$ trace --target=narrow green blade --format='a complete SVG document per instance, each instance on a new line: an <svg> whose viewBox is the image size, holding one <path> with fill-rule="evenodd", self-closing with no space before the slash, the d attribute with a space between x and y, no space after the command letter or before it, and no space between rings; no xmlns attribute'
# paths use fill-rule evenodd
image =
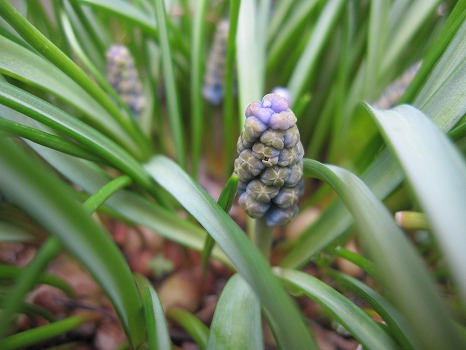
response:
<svg viewBox="0 0 466 350"><path fill-rule="evenodd" d="M431 228L443 250L445 258L453 270L453 274L462 292L463 300L466 301L466 255L464 251L466 244L465 228L466 224L466 163L460 154L446 136L419 110L409 105L402 105L391 110L377 110L366 105L367 110L375 120L388 144L392 148L421 207L425 213Z"/></svg>
<svg viewBox="0 0 466 350"><path fill-rule="evenodd" d="M207 342L209 337L209 330L206 325L202 322L194 315L188 311L181 308L173 307L166 311L169 317L177 322L194 340L200 348L201 350L205 350L207 346Z"/></svg>
<svg viewBox="0 0 466 350"><path fill-rule="evenodd" d="M71 137L108 161L108 162L129 175L137 182L148 189L152 186L150 179L141 166L126 150L96 130L80 120L73 117L55 106L8 83L0 82L0 103L5 105L47 125L59 132Z"/></svg>
<svg viewBox="0 0 466 350"><path fill-rule="evenodd" d="M171 350L172 346L163 308L162 307L159 297L151 284L145 277L138 275L136 279L143 302L145 321L147 332L147 341L149 350Z"/></svg>
<svg viewBox="0 0 466 350"><path fill-rule="evenodd" d="M382 328L363 311L352 302L334 289L323 282L312 276L300 271L289 269L283 269L277 268L276 273L288 283L317 302L335 318L341 324L365 347L369 349L396 349L397 347L393 339L388 336Z"/></svg>
<svg viewBox="0 0 466 350"><path fill-rule="evenodd" d="M229 281L224 288L217 304L212 323L210 333L207 349L211 350L222 349L228 349L232 350L241 349L247 350L260 349L264 348L262 333L262 326L260 312L260 304L256 296L246 282L238 275L234 275Z"/></svg>
<svg viewBox="0 0 466 350"><path fill-rule="evenodd" d="M155 20L149 15L140 9L128 2L120 0L72 0L74 1L110 12L131 22L135 24L143 29L147 32L151 33L154 35L156 32Z"/></svg>
<svg viewBox="0 0 466 350"><path fill-rule="evenodd" d="M142 304L130 270L124 258L106 231L93 220L84 209L79 206L69 188L39 167L10 141L0 139L1 148L0 157L0 185L2 192L21 206L39 223L52 234L58 237L65 248L79 260L92 274L102 287L112 302L131 343L136 347L143 342L144 334L144 324L141 312Z"/></svg>
<svg viewBox="0 0 466 350"><path fill-rule="evenodd" d="M384 319L388 326L390 331L393 335L400 343L403 349L408 349L412 350L420 348L419 344L415 343L415 338L410 331L405 319L386 299L364 283L357 279L337 271L331 271L330 276L345 287L353 292L365 302Z"/></svg>
<svg viewBox="0 0 466 350"><path fill-rule="evenodd" d="M380 277L395 306L401 311L423 349L454 348L460 348L462 343L445 308L437 294L431 279L415 250L411 245L386 208L360 179L345 169L334 166L322 164L316 161L304 159L305 174L324 180L334 189L350 211L354 219L360 235L379 271Z"/></svg>
<svg viewBox="0 0 466 350"><path fill-rule="evenodd" d="M242 276L256 293L267 315L277 341L282 348L293 349L315 348L314 342L302 320L296 307L272 273L267 263L258 250L254 248L244 233L239 227L217 203L175 163L166 157L162 156L155 156L147 163L146 168L156 181L170 193L200 222L223 250Z"/></svg>
<svg viewBox="0 0 466 350"><path fill-rule="evenodd" d="M129 137L127 131L123 129L105 109L83 89L74 81L52 64L33 52L9 40L0 35L0 45L2 49L0 52L0 72L4 74L51 93L83 113L89 121L105 133L112 137L133 152L137 152L135 144Z"/></svg>

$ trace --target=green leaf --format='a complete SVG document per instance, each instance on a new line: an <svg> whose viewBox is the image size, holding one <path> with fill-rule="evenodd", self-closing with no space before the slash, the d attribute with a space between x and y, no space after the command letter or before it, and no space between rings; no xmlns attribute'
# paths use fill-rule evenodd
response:
<svg viewBox="0 0 466 350"><path fill-rule="evenodd" d="M195 316L191 313L183 309L175 307L171 307L167 312L168 316L179 324L194 340L201 350L205 350L207 346L207 342L209 337L209 329Z"/></svg>
<svg viewBox="0 0 466 350"><path fill-rule="evenodd" d="M239 109L243 112L252 101L261 99L263 95L265 67L265 42L259 43L259 27L256 20L259 16L258 11L258 6L256 1L241 1L239 12L237 32L236 35L236 57L238 73ZM245 116L239 119L239 129L243 127Z"/></svg>
<svg viewBox="0 0 466 350"><path fill-rule="evenodd" d="M1 148L0 163L2 170L0 174L0 187L5 194L26 211L49 232L59 238L63 246L87 268L99 283L112 302L131 343L136 347L143 342L144 334L144 326L141 312L142 304L135 283L128 266L122 255L106 231L92 219L88 215L76 202L73 194L69 188L41 168L10 142L4 139L0 139Z"/></svg>
<svg viewBox="0 0 466 350"><path fill-rule="evenodd" d="M91 97L111 115L121 128L122 127L127 133L122 133L121 137L130 136L127 147L132 148L132 152L137 158L145 159L152 150L147 138L142 133L141 129L134 123L129 120L124 118L119 109L96 83L74 62L54 44L29 22L8 2L4 0L0 0L1 5L0 8L0 14L15 30L19 34L33 47L42 55L71 78L83 89L88 92Z"/></svg>
<svg viewBox="0 0 466 350"><path fill-rule="evenodd" d="M85 323L89 321L89 317L81 316L75 316L51 323L47 325L27 330L2 339L0 339L0 347L4 350L11 350L28 347L58 336L77 328Z"/></svg>
<svg viewBox="0 0 466 350"><path fill-rule="evenodd" d="M359 254L347 249L341 247L337 247L333 252L335 255L347 260L358 266L366 272L374 277L378 277L377 272L375 268L374 263L363 256L359 255Z"/></svg>
<svg viewBox="0 0 466 350"><path fill-rule="evenodd" d="M403 349L418 349L420 348L419 344L415 343L415 338L410 331L405 319L387 300L364 283L354 278L342 273L335 271L331 271L330 276L345 287L354 293L359 297L381 316L388 326L390 332L400 343Z"/></svg>
<svg viewBox="0 0 466 350"><path fill-rule="evenodd" d="M46 284L53 286L62 290L65 294L71 298L75 298L75 294L73 288L69 283L62 279L54 275L46 273L42 273L37 276L37 283ZM0 277L3 279L14 279L21 275L25 267L21 267L10 265L6 265L0 264Z"/></svg>
<svg viewBox="0 0 466 350"><path fill-rule="evenodd" d="M58 108L8 83L0 82L0 102L5 105L45 124L85 145L88 149L99 155L117 168L131 176L136 181L150 191L153 184L147 174L138 162L122 148L109 139L78 119L74 118L65 112Z"/></svg>
<svg viewBox="0 0 466 350"><path fill-rule="evenodd" d="M127 186L131 184L132 180L127 176L121 176L113 179L99 189L95 192L83 203L83 207L88 213L92 214L106 201L118 191Z"/></svg>
<svg viewBox="0 0 466 350"><path fill-rule="evenodd" d="M2 312L0 320L0 339L4 337L8 329L8 327L13 320L15 315L21 307L27 293L31 291L38 280L39 275L44 271L51 260L58 255L61 249L60 242L55 238L51 238L46 241L39 250L27 267L23 269L21 274L17 279L15 284L12 290L4 300L2 300L1 308Z"/></svg>
<svg viewBox="0 0 466 350"><path fill-rule="evenodd" d="M460 347L461 341L441 301L436 292L431 279L415 250L411 245L386 208L360 179L348 171L335 166L322 164L316 161L305 159L304 164L305 174L324 180L334 189L350 211L356 223L361 240L365 245L379 272L380 278L393 302L403 314L416 337L416 341L425 349L437 349L443 347L453 348Z"/></svg>
<svg viewBox="0 0 466 350"><path fill-rule="evenodd" d="M7 241L8 242L25 242L29 241L33 239L33 235L21 228L15 225L8 223L4 222L0 222L0 241L3 242Z"/></svg>
<svg viewBox="0 0 466 350"><path fill-rule="evenodd" d="M209 2L208 0L198 0L194 14L192 35L191 72L191 94L192 128L192 141L191 145L192 153L192 172L193 176L197 177L199 160L201 155L201 149L203 137L203 102L202 89L205 60L204 54L205 50L205 18Z"/></svg>
<svg viewBox="0 0 466 350"><path fill-rule="evenodd" d="M315 348L314 342L307 329L303 323L295 306L272 273L266 261L248 239L245 234L217 203L174 162L163 156L155 156L147 163L146 168L156 181L177 199L205 228L223 250L242 276L256 293L265 311L279 346L289 349Z"/></svg>
<svg viewBox="0 0 466 350"><path fill-rule="evenodd" d="M129 21L135 24L154 36L156 36L156 32L155 21L151 16L147 14L142 10L136 7L130 3L125 1L119 0L71 0L75 2L87 5L104 10L104 11L112 13Z"/></svg>
<svg viewBox="0 0 466 350"><path fill-rule="evenodd" d="M305 273L294 270L276 268L277 275L284 279L287 283L301 291L314 300L326 310L341 324L366 348L371 349L397 349L396 344L384 331L381 327L356 305L334 289L323 282L312 276Z"/></svg>
<svg viewBox="0 0 466 350"><path fill-rule="evenodd" d="M466 237L464 233L466 222L466 163L454 146L442 132L421 112L415 108L407 105L402 105L391 110L378 110L365 106L378 125L385 139L394 152L419 203L424 212L432 230L443 250L445 258L449 263L457 283L462 292L463 300L466 300L466 256L463 251L466 246Z"/></svg>
<svg viewBox="0 0 466 350"><path fill-rule="evenodd" d="M333 26L336 24L338 17L346 2L341 0L332 0L327 2L314 28L314 31L310 37L305 49L298 61L293 72L288 85L291 94L295 100L299 100L303 92L304 92L306 83L310 81L314 73L319 55L322 51L324 45L329 36Z"/></svg>
<svg viewBox="0 0 466 350"><path fill-rule="evenodd" d="M393 68L394 63L402 56L402 52L406 49L410 41L416 33L418 33L420 27L427 17L432 15L432 14L438 6L439 0L419 0L410 2L402 15L397 17L406 19L402 21L394 21L392 17L389 22L391 25L389 28L390 45L387 45L385 49L384 54L380 63L382 72L386 72Z"/></svg>
<svg viewBox="0 0 466 350"><path fill-rule="evenodd" d="M4 74L51 93L68 103L76 109L84 114L87 120L111 137L118 141L132 152L137 152L135 144L129 137L127 131L117 124L112 116L104 109L83 89L65 74L52 64L33 52L9 40L4 37L0 36L0 45L3 49L0 53L0 72Z"/></svg>
<svg viewBox="0 0 466 350"><path fill-rule="evenodd" d="M287 54L286 50L289 46L290 42L294 43L296 36L302 36L302 26L308 21L318 2L315 0L307 1L298 3L291 16L281 23L278 32L276 32L272 29L268 27L268 41L271 42L270 52L267 58L267 70L269 73L276 69L277 65L282 64L278 61L283 57L283 54ZM278 12L284 10L275 10L275 16L280 16L285 14ZM280 6L285 6L288 4L284 1L280 2ZM279 17L275 17L277 22Z"/></svg>
<svg viewBox="0 0 466 350"><path fill-rule="evenodd" d="M193 224L186 220L182 220L172 212L165 209L132 192L123 190L116 193L106 201L105 205L114 210L124 218L136 224L145 226L153 230L162 236L173 241L188 247L201 251L203 248L206 236L206 232L198 226ZM87 193L93 193L98 190L108 182L110 178L92 163L82 160L73 158L59 152L37 145L31 144L31 147L51 164L56 169L71 181L84 189ZM223 252L215 247L212 252L213 257L221 261L227 265L232 265Z"/></svg>
<svg viewBox="0 0 466 350"><path fill-rule="evenodd" d="M228 281L221 294L216 307L210 330L210 334L207 349L229 349L233 350L240 349L263 349L264 346L262 334L262 326L260 314L260 304L256 296L246 282L239 275L235 275Z"/></svg>
<svg viewBox="0 0 466 350"><path fill-rule="evenodd" d="M81 158L98 162L102 162L102 159L94 155L90 151L83 147L67 140L64 138L48 133L5 119L0 114L0 130L13 134L13 135L22 137L47 147Z"/></svg>
<svg viewBox="0 0 466 350"><path fill-rule="evenodd" d="M136 279L140 292L144 307L145 322L147 331L148 350L171 350L172 346L163 309L159 298L156 292L150 283L145 277L138 275Z"/></svg>
<svg viewBox="0 0 466 350"><path fill-rule="evenodd" d="M229 29L227 43L227 47L225 67L224 92L223 126L224 148L224 155L227 177L231 171L232 167L236 143L234 130L236 130L235 123L235 118L239 117L235 111L236 101L235 93L236 87L235 77L236 75L236 39L241 1L230 1L229 18Z"/></svg>
<svg viewBox="0 0 466 350"><path fill-rule="evenodd" d="M160 33L159 37L162 54L162 65L164 77L164 84L167 97L167 105L172 135L174 143L176 156L179 163L184 168L186 168L186 159L183 127L180 110L180 103L173 66L173 57L171 51L170 43L168 38L167 17L164 1L152 0Z"/></svg>
<svg viewBox="0 0 466 350"><path fill-rule="evenodd" d="M232 174L228 180L217 201L221 208L223 208L226 213L229 213L233 204L235 198L239 179L236 174ZM215 245L215 240L209 235L207 235L202 252L202 265L204 270L206 270L209 258L212 250Z"/></svg>
<svg viewBox="0 0 466 350"><path fill-rule="evenodd" d="M429 52L413 84L419 86L417 82L426 79L426 75L437 77L424 84L419 96L415 101L415 105L421 108L443 131L447 132L466 114L466 98L464 98L466 70L466 64L464 60L466 53L464 46L466 35L464 35L466 28L466 3L458 2L448 21L438 36L438 41ZM353 223L351 216L338 199L332 203L313 224L303 232L292 249L284 259L281 265L287 267L295 267L305 264L312 257L348 231ZM403 175L392 154L387 150L383 150L362 175L362 179L379 199L387 198L401 183L403 179ZM440 54L435 47L448 47ZM428 91L434 87L430 93L423 93L424 90ZM412 96L416 93L407 91ZM464 48L458 51L454 48Z"/></svg>

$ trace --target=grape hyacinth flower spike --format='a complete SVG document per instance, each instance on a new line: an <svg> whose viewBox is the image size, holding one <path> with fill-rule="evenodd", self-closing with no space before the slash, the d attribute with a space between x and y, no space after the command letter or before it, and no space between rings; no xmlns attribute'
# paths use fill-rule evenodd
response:
<svg viewBox="0 0 466 350"><path fill-rule="evenodd" d="M207 66L204 78L203 95L205 99L214 105L218 105L222 102L224 95L224 87L225 71L226 59L227 43L229 28L229 19L222 19L217 25L216 31L212 47L208 57Z"/></svg>
<svg viewBox="0 0 466 350"><path fill-rule="evenodd" d="M303 160L304 151L300 139L300 135L296 125L297 118L289 107L287 100L280 95L272 93L264 96L262 100L251 103L247 108L245 113L246 117L245 124L237 143L238 158L235 160L234 169L240 180L238 188L239 198L239 203L248 215L254 218L263 218L268 226L272 227L286 225L298 212L298 201L304 190L303 169Z"/></svg>
<svg viewBox="0 0 466 350"><path fill-rule="evenodd" d="M142 112L146 105L146 101L139 76L134 64L134 60L129 50L126 46L119 44L114 44L108 49L106 54L107 62L107 80L136 117Z"/></svg>

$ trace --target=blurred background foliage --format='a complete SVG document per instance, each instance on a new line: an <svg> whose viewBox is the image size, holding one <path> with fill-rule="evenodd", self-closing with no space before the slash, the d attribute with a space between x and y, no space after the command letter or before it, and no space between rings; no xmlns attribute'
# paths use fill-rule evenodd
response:
<svg viewBox="0 0 466 350"><path fill-rule="evenodd" d="M466 1L406 0L357 1L283 0L226 1L210 0L63 0L17 1L0 0L0 292L0 349L38 346L72 348L80 344L102 348L128 347L158 349L182 348L192 342L201 349L278 348L286 349L353 348L360 344L369 349L458 349L465 346L466 249L466 165L464 160L466 97ZM232 173L238 136L243 126L245 107L280 86L288 91L305 151L304 169L306 185L299 216L288 226L265 233L234 204L236 181ZM131 72L121 76L112 71L122 64ZM330 342L331 334L338 334L338 341Z"/></svg>

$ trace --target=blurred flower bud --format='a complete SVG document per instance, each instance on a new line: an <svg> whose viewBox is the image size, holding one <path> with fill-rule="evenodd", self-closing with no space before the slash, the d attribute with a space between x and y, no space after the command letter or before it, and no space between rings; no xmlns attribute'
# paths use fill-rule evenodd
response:
<svg viewBox="0 0 466 350"><path fill-rule="evenodd" d="M404 94L411 83L414 79L421 66L422 62L417 62L411 66L397 79L385 89L381 95L373 104L376 107L380 109L389 109L395 106Z"/></svg>
<svg viewBox="0 0 466 350"><path fill-rule="evenodd" d="M214 38L213 45L209 54L207 65L207 67L204 78L203 95L206 100L215 105L221 104L224 94L224 83L225 73L226 55L229 26L229 20L223 19L217 25L216 32Z"/></svg>
<svg viewBox="0 0 466 350"><path fill-rule="evenodd" d="M240 194L239 201L240 206L253 218L264 218L268 226L281 226L287 224L298 212L298 199L302 195L304 187L303 174L303 160L304 153L296 123L296 117L289 107L286 99L277 94L267 94L262 100L251 103L245 111L246 121L237 144L237 150L239 155L234 164L235 172L239 178L238 193Z"/></svg>
<svg viewBox="0 0 466 350"><path fill-rule="evenodd" d="M279 86L276 86L272 91L272 92L281 96L287 101L289 105L292 105L293 100L290 92L287 88Z"/></svg>
<svg viewBox="0 0 466 350"><path fill-rule="evenodd" d="M110 47L106 53L107 61L107 80L119 95L124 103L126 103L135 116L139 115L145 107L146 101L139 76L134 64L134 60L130 52L126 46L119 44L115 44Z"/></svg>

